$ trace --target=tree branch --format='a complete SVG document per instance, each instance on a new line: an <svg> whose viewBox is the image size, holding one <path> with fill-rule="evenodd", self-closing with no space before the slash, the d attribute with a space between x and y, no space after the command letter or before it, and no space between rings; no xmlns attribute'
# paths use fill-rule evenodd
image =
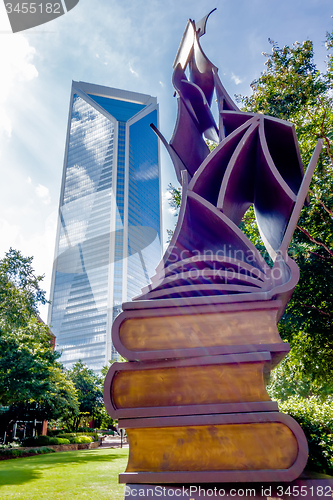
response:
<svg viewBox="0 0 333 500"><path fill-rule="evenodd" d="M300 305L307 308L315 310L321 314L330 317L332 317L333 315L329 313L322 310L315 306L308 305L304 303L300 302Z"/></svg>
<svg viewBox="0 0 333 500"><path fill-rule="evenodd" d="M312 237L309 232L302 228L298 225L296 225L296 228L303 232L310 240L311 241L316 244L323 247L333 258L333 251L328 248L324 243L320 242Z"/></svg>
<svg viewBox="0 0 333 500"><path fill-rule="evenodd" d="M310 251L311 254L314 255L323 260L326 261L326 258L325 257L321 255L316 252Z"/></svg>
<svg viewBox="0 0 333 500"><path fill-rule="evenodd" d="M332 211L327 207L326 206L314 192L310 188L309 190L310 194L314 196L319 203L330 216L333 217L333 211Z"/></svg>
<svg viewBox="0 0 333 500"><path fill-rule="evenodd" d="M333 158L330 152L331 146L330 142L327 136L324 131L324 125L326 117L327 111L324 107L324 114L320 128L321 128L322 137L323 137L327 147L327 153L330 159L332 165L333 167ZM321 106L323 106L322 100L318 97L319 103L320 101Z"/></svg>

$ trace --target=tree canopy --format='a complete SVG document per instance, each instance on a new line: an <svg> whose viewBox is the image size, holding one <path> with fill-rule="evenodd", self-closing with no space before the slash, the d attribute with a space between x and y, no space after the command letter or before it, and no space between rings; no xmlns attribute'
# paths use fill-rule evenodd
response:
<svg viewBox="0 0 333 500"><path fill-rule="evenodd" d="M46 303L45 293L40 286L43 276L36 275L33 269L31 257L24 257L18 250L10 249L0 261L0 405L10 407L10 414L13 419L22 419L24 414L33 412L35 418L56 418L65 413L78 413L77 393L74 385L66 376L57 360L60 355L53 349L52 342L53 338L49 328L38 316L38 305Z"/></svg>
<svg viewBox="0 0 333 500"><path fill-rule="evenodd" d="M71 423L72 427L76 430L79 426L80 420L83 416L87 416L89 420L91 420L98 416L99 412L104 404L103 400L102 383L101 378L96 375L93 370L88 368L80 359L67 373L69 378L73 382L78 394L79 408L80 414L75 417Z"/></svg>
<svg viewBox="0 0 333 500"><path fill-rule="evenodd" d="M282 337L291 343L292 352L279 368L273 378L272 390L282 398L295 393L322 395L333 392L333 338L332 334L333 304L333 125L333 33L326 33L326 46L328 51L326 72L318 71L314 60L313 43L309 40L281 48L271 40L272 52L266 55L266 71L251 84L253 92L249 97L238 97L245 111L249 111L266 114L290 121L294 124L300 148L301 156L306 169L318 139L323 139L323 149L309 191L309 206L303 209L290 247L290 254L296 261L300 269L300 280L279 326ZM259 244L259 237L254 226L254 214L250 211L244 220L243 229L255 244Z"/></svg>
<svg viewBox="0 0 333 500"><path fill-rule="evenodd" d="M295 127L303 163L306 169L318 139L323 139L323 149L309 189L309 205L302 210L290 248L290 255L297 263L300 269L300 280L279 325L280 335L293 346L291 353L280 365L272 376L271 393L277 398L284 399L295 394L305 395L314 394L324 397L333 393L333 193L333 31L326 34L326 46L327 50L326 71L320 73L314 61L313 43L309 40L280 48L276 42L269 40L272 47L271 53L264 54L267 58L265 71L251 84L252 96L236 96L244 111L262 113L292 122ZM265 250L257 228L253 207L249 208L243 219L240 227L261 252ZM170 185L171 201L173 208L180 206L181 189ZM209 144L211 150L215 145Z"/></svg>

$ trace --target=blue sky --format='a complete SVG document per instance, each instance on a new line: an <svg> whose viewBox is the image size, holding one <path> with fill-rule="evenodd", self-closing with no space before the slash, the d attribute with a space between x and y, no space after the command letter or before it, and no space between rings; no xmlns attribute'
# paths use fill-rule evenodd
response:
<svg viewBox="0 0 333 500"><path fill-rule="evenodd" d="M188 0L80 0L79 4L69 13L49 23L21 33L12 34L3 3L0 4L0 164L1 171L0 192L0 259L11 246L34 258L34 265L37 272L45 275L44 288L49 291L53 258L58 207L71 83L72 79L155 95L160 105L160 129L167 139L171 138L176 114L176 104L171 83L172 64L188 18L199 20L216 6L218 10L209 18L206 35L201 39L203 48L209 58L219 69L220 77L230 95L251 93L250 84L265 69L263 53L272 50L267 39L272 38L281 46L309 38L314 41L315 59L319 69L324 70L326 53L324 44L325 32L333 29L333 0L202 0L195 2ZM164 229L173 227L175 219L169 211L165 193L169 182L176 182L171 163L161 147L164 202ZM41 316L46 319L46 308Z"/></svg>

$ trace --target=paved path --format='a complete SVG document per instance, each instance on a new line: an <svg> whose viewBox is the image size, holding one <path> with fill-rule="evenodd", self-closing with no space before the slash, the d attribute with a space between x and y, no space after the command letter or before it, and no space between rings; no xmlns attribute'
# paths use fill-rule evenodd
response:
<svg viewBox="0 0 333 500"><path fill-rule="evenodd" d="M121 447L121 440L120 436L107 436L102 442L100 447L105 448L117 448ZM127 437L124 437L123 440L123 448L128 448L128 446Z"/></svg>

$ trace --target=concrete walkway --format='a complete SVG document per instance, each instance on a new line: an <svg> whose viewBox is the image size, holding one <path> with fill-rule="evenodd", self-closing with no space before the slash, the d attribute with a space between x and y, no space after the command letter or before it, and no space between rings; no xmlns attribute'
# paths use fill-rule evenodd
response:
<svg viewBox="0 0 333 500"><path fill-rule="evenodd" d="M101 443L100 448L120 448L121 446L121 437L116 435L114 436L109 436L105 437ZM123 436L123 443L122 447L124 448L128 448L128 443L126 435L124 438Z"/></svg>

